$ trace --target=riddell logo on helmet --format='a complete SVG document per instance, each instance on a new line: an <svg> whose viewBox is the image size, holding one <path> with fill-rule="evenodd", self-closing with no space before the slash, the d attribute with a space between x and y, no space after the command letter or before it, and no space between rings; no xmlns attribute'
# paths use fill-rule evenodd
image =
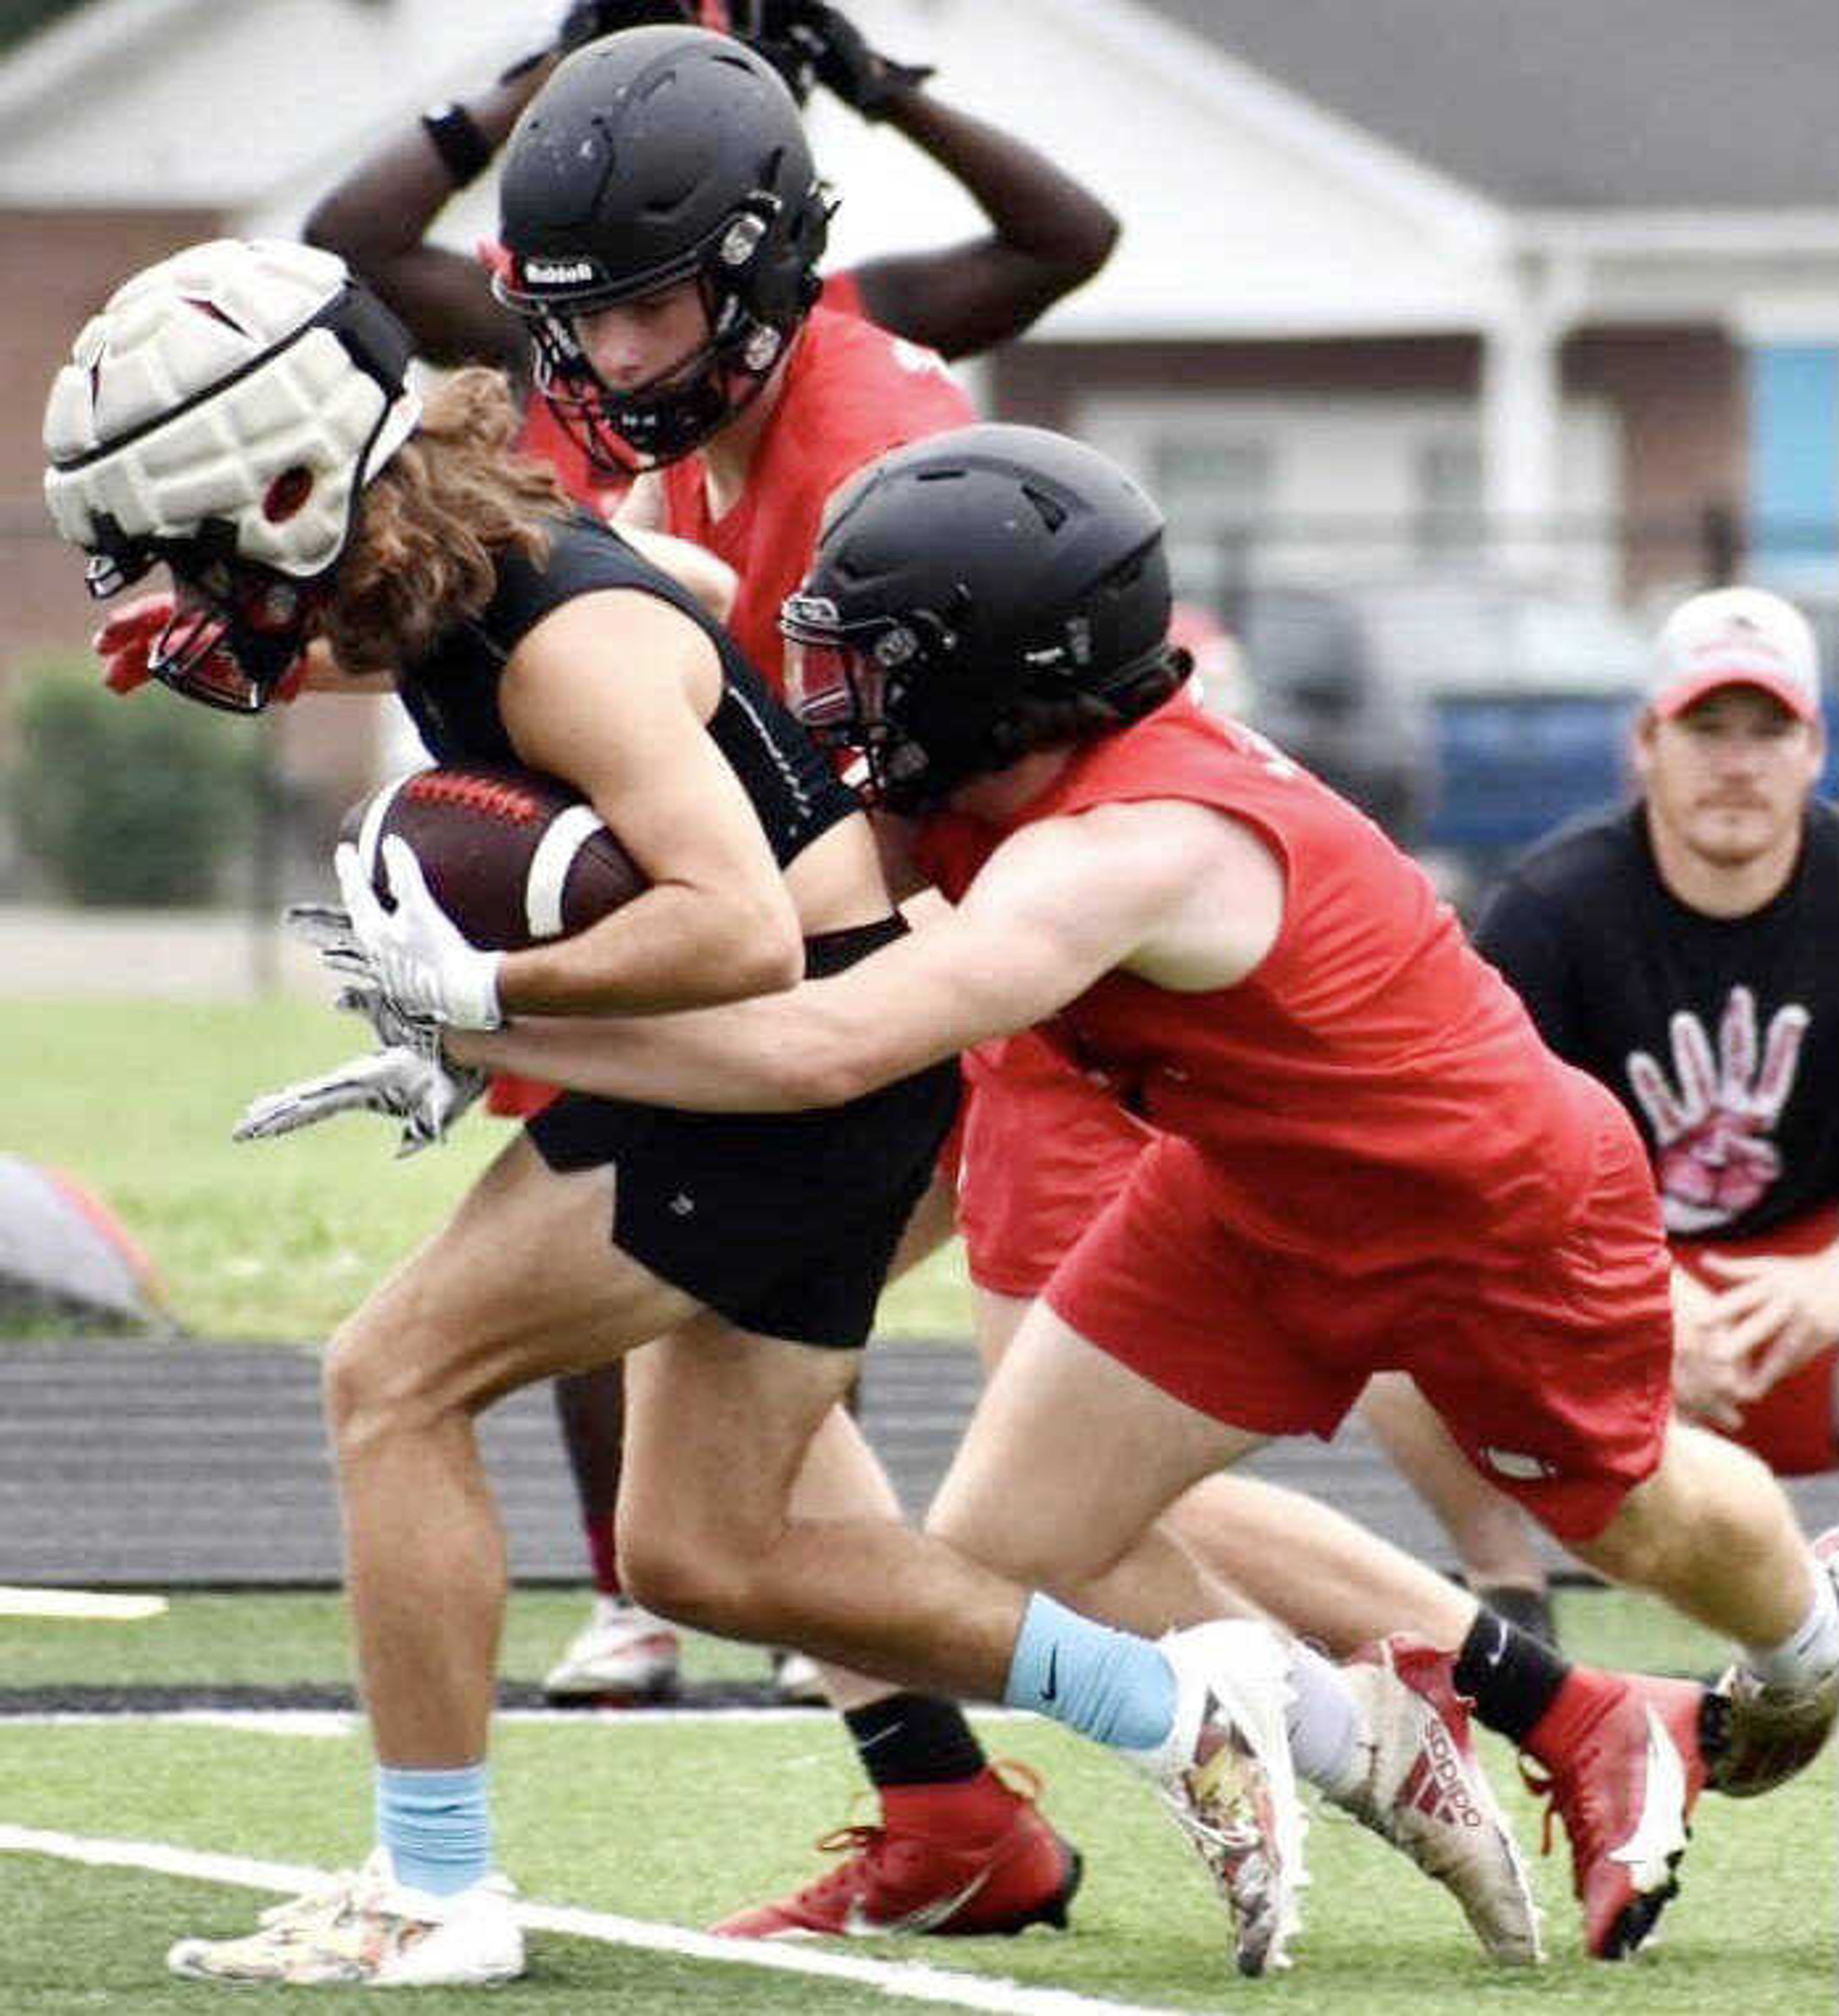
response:
<svg viewBox="0 0 1839 2016"><path fill-rule="evenodd" d="M571 284L588 282L596 277L597 268L593 261L586 260L567 261L531 260L523 262L522 271L525 283L542 285Z"/></svg>

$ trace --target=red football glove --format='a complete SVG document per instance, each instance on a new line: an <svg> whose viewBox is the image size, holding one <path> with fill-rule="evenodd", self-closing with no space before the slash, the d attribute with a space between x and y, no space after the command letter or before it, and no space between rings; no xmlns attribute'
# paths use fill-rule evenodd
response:
<svg viewBox="0 0 1839 2016"><path fill-rule="evenodd" d="M175 603L171 593L158 592L138 597L113 613L92 639L92 646L103 661L103 681L110 690L123 695L131 692L149 679L149 657L152 647L172 617Z"/></svg>
<svg viewBox="0 0 1839 2016"><path fill-rule="evenodd" d="M139 597L115 611L92 639L92 647L102 659L103 683L120 695L131 693L150 679L149 660L153 648L175 615L175 603L171 592L160 592ZM304 654L270 689L270 702L292 703L301 691L307 667Z"/></svg>

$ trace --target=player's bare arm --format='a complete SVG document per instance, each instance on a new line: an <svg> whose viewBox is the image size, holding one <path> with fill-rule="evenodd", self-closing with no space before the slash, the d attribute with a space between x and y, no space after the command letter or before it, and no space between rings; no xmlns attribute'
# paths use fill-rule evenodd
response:
<svg viewBox="0 0 1839 2016"><path fill-rule="evenodd" d="M508 1013L635 1013L727 1000L794 983L802 967L797 918L750 801L704 726L718 695L720 673L713 643L669 604L640 592L616 590L578 598L545 617L516 647L500 686L502 715L521 760L574 783L591 801L653 884L628 906L574 938L506 956L498 975L499 999Z"/></svg>
<svg viewBox="0 0 1839 2016"><path fill-rule="evenodd" d="M646 470L636 475L614 513L612 520L624 535L630 536L634 531L664 532L667 514L667 501L662 478L657 472Z"/></svg>
<svg viewBox="0 0 1839 2016"><path fill-rule="evenodd" d="M1233 986L1253 970L1274 941L1283 917L1283 880L1276 860L1248 828L1197 805L1161 801L1111 807L1026 828L997 849L957 909L833 977L708 1013L657 1017L622 1024L522 1024L487 1039L455 1038L452 1054L467 1062L527 1072L601 1096L646 1099L696 1110L791 1110L840 1103L991 1037L1022 1029L1053 1015L1107 972L1120 967L1180 992Z"/></svg>
<svg viewBox="0 0 1839 2016"><path fill-rule="evenodd" d="M855 269L863 304L873 320L952 358L973 354L1013 338L1058 300L1095 275L1108 257L1119 233L1118 220L1096 196L1015 136L946 105L916 85L890 94L880 115L955 178L978 204L994 228L985 236L938 250L876 259Z"/></svg>
<svg viewBox="0 0 1839 2016"><path fill-rule="evenodd" d="M482 171L555 65L552 52L512 77L448 108L444 142L437 112L379 148L318 203L306 220L302 235L308 243L338 254L408 326L421 354L437 364L487 361L520 369L529 348L523 324L493 299L488 274L476 259L422 241L455 191Z"/></svg>

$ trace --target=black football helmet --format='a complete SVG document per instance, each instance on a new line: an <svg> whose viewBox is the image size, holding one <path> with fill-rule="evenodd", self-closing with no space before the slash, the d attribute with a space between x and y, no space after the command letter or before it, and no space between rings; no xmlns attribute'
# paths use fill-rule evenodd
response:
<svg viewBox="0 0 1839 2016"><path fill-rule="evenodd" d="M869 797L899 812L926 810L968 778L1007 768L1035 747L1078 738L1138 718L1167 698L1186 677L1187 657L1168 643L1171 594L1160 510L1122 470L1092 449L1046 430L984 423L929 437L884 457L858 478L836 507L801 590L783 605L789 698L818 739L866 755Z"/></svg>
<svg viewBox="0 0 1839 2016"><path fill-rule="evenodd" d="M815 300L831 205L815 171L792 95L767 60L726 34L660 25L624 31L581 48L560 65L522 116L509 141L501 175L501 238L506 257L494 283L498 299L529 322L535 340L538 387L567 431L600 465L622 470L670 463L691 452L756 397ZM664 385L618 393L600 380L574 334L576 315L661 291L691 278L699 283L711 330L706 346Z"/></svg>

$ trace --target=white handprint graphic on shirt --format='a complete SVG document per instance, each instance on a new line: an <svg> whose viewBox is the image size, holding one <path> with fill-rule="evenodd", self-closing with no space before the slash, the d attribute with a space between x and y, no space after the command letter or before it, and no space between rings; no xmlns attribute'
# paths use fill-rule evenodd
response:
<svg viewBox="0 0 1839 2016"><path fill-rule="evenodd" d="M1715 1060L1706 1028L1697 1016L1683 1010L1670 1017L1669 1028L1678 1089L1670 1085L1661 1067L1646 1051L1631 1052L1626 1064L1629 1082L1651 1125L1657 1143L1657 1175L1665 1226L1673 1233L1700 1233L1729 1222L1758 1203L1780 1171L1780 1154L1769 1136L1791 1090L1810 1012L1799 1003L1784 1006L1772 1017L1759 1060L1755 1000L1749 988L1733 987L1720 1021Z"/></svg>

